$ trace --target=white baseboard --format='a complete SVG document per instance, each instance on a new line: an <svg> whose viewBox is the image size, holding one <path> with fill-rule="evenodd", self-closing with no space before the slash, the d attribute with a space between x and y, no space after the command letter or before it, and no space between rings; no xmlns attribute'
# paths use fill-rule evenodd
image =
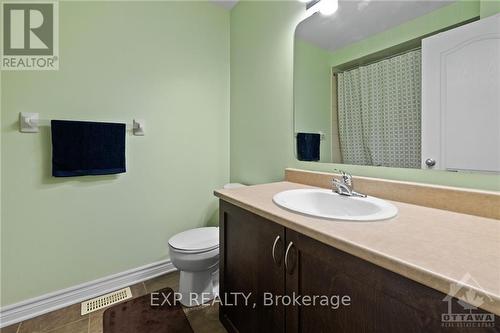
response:
<svg viewBox="0 0 500 333"><path fill-rule="evenodd" d="M97 296L159 276L176 270L171 261L168 259L132 269L85 283L65 289L57 291L14 304L0 308L0 328L4 327L38 316Z"/></svg>

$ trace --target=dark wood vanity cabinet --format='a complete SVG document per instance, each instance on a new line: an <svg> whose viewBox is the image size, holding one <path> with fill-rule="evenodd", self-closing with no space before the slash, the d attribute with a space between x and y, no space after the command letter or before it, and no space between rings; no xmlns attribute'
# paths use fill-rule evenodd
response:
<svg viewBox="0 0 500 333"><path fill-rule="evenodd" d="M496 318L494 327L473 328L442 327L441 317L448 309L444 294L306 236L221 200L220 205L220 290L223 304L225 295L236 292L251 293L249 304L226 304L220 306L220 319L229 332L309 332L313 333L328 332L379 332L383 333L422 332L500 332L499 325L500 318ZM301 306L288 305L288 301L305 295L324 299L329 297L330 305L320 304L305 306L303 297ZM270 293L275 297L287 296L288 300L265 306L265 293ZM342 296L350 296L349 306L342 305Z"/></svg>
<svg viewBox="0 0 500 333"><path fill-rule="evenodd" d="M284 332L283 324L285 317L284 307L264 307L262 298L265 292L284 294L285 290L285 273L282 268L283 262L283 250L285 235L285 228L277 224L237 207L221 201L220 210L220 259L219 266L221 299L220 316L221 321L230 332ZM246 303L244 296L235 293L243 293L250 296ZM271 252L273 245L276 254L274 259Z"/></svg>

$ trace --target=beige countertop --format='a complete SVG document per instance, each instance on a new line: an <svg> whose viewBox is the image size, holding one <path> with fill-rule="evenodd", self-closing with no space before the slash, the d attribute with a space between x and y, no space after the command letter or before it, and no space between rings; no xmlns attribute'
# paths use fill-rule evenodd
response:
<svg viewBox="0 0 500 333"><path fill-rule="evenodd" d="M484 303L479 307L500 316L500 220L491 219L393 201L389 201L398 208L398 215L390 220L369 222L357 222L335 221L311 217L282 209L273 203L272 198L276 193L287 190L303 188L311 188L311 186L288 182L279 182L234 189L217 190L214 195L222 199L310 237L442 292L446 294L450 293L450 285L455 283L472 290L484 299Z"/></svg>

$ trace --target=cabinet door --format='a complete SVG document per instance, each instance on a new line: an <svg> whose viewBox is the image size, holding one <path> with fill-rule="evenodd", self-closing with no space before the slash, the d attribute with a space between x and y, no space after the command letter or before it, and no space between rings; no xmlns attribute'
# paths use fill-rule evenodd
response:
<svg viewBox="0 0 500 333"><path fill-rule="evenodd" d="M263 306L263 296L266 291L278 295L283 295L285 285L283 263L284 227L223 201L220 201L220 293L223 304L226 297L226 304L220 307L220 319L228 331L245 333L250 332L284 332L284 308L280 306ZM241 293L250 294L249 304L244 304L242 296L238 298L238 303L231 305L233 298L231 293Z"/></svg>
<svg viewBox="0 0 500 333"><path fill-rule="evenodd" d="M441 325L441 315L447 312L447 303L443 301L445 295L439 292L315 240L287 229L286 234L288 254L286 256L286 291L288 296L297 295L325 295L329 297L346 295L350 297L350 305L334 309L330 306L298 306L286 308L286 333L299 332L379 332L383 333L420 332L440 332L445 330ZM498 328L459 328L460 332L474 331L495 332ZM455 328L449 328L450 332Z"/></svg>

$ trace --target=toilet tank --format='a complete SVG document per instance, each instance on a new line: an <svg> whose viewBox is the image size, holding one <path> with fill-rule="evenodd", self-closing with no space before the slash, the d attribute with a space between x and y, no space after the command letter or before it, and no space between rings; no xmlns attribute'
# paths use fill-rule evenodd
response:
<svg viewBox="0 0 500 333"><path fill-rule="evenodd" d="M228 183L223 186L224 189L229 189L245 187L247 185L244 185L240 183Z"/></svg>

